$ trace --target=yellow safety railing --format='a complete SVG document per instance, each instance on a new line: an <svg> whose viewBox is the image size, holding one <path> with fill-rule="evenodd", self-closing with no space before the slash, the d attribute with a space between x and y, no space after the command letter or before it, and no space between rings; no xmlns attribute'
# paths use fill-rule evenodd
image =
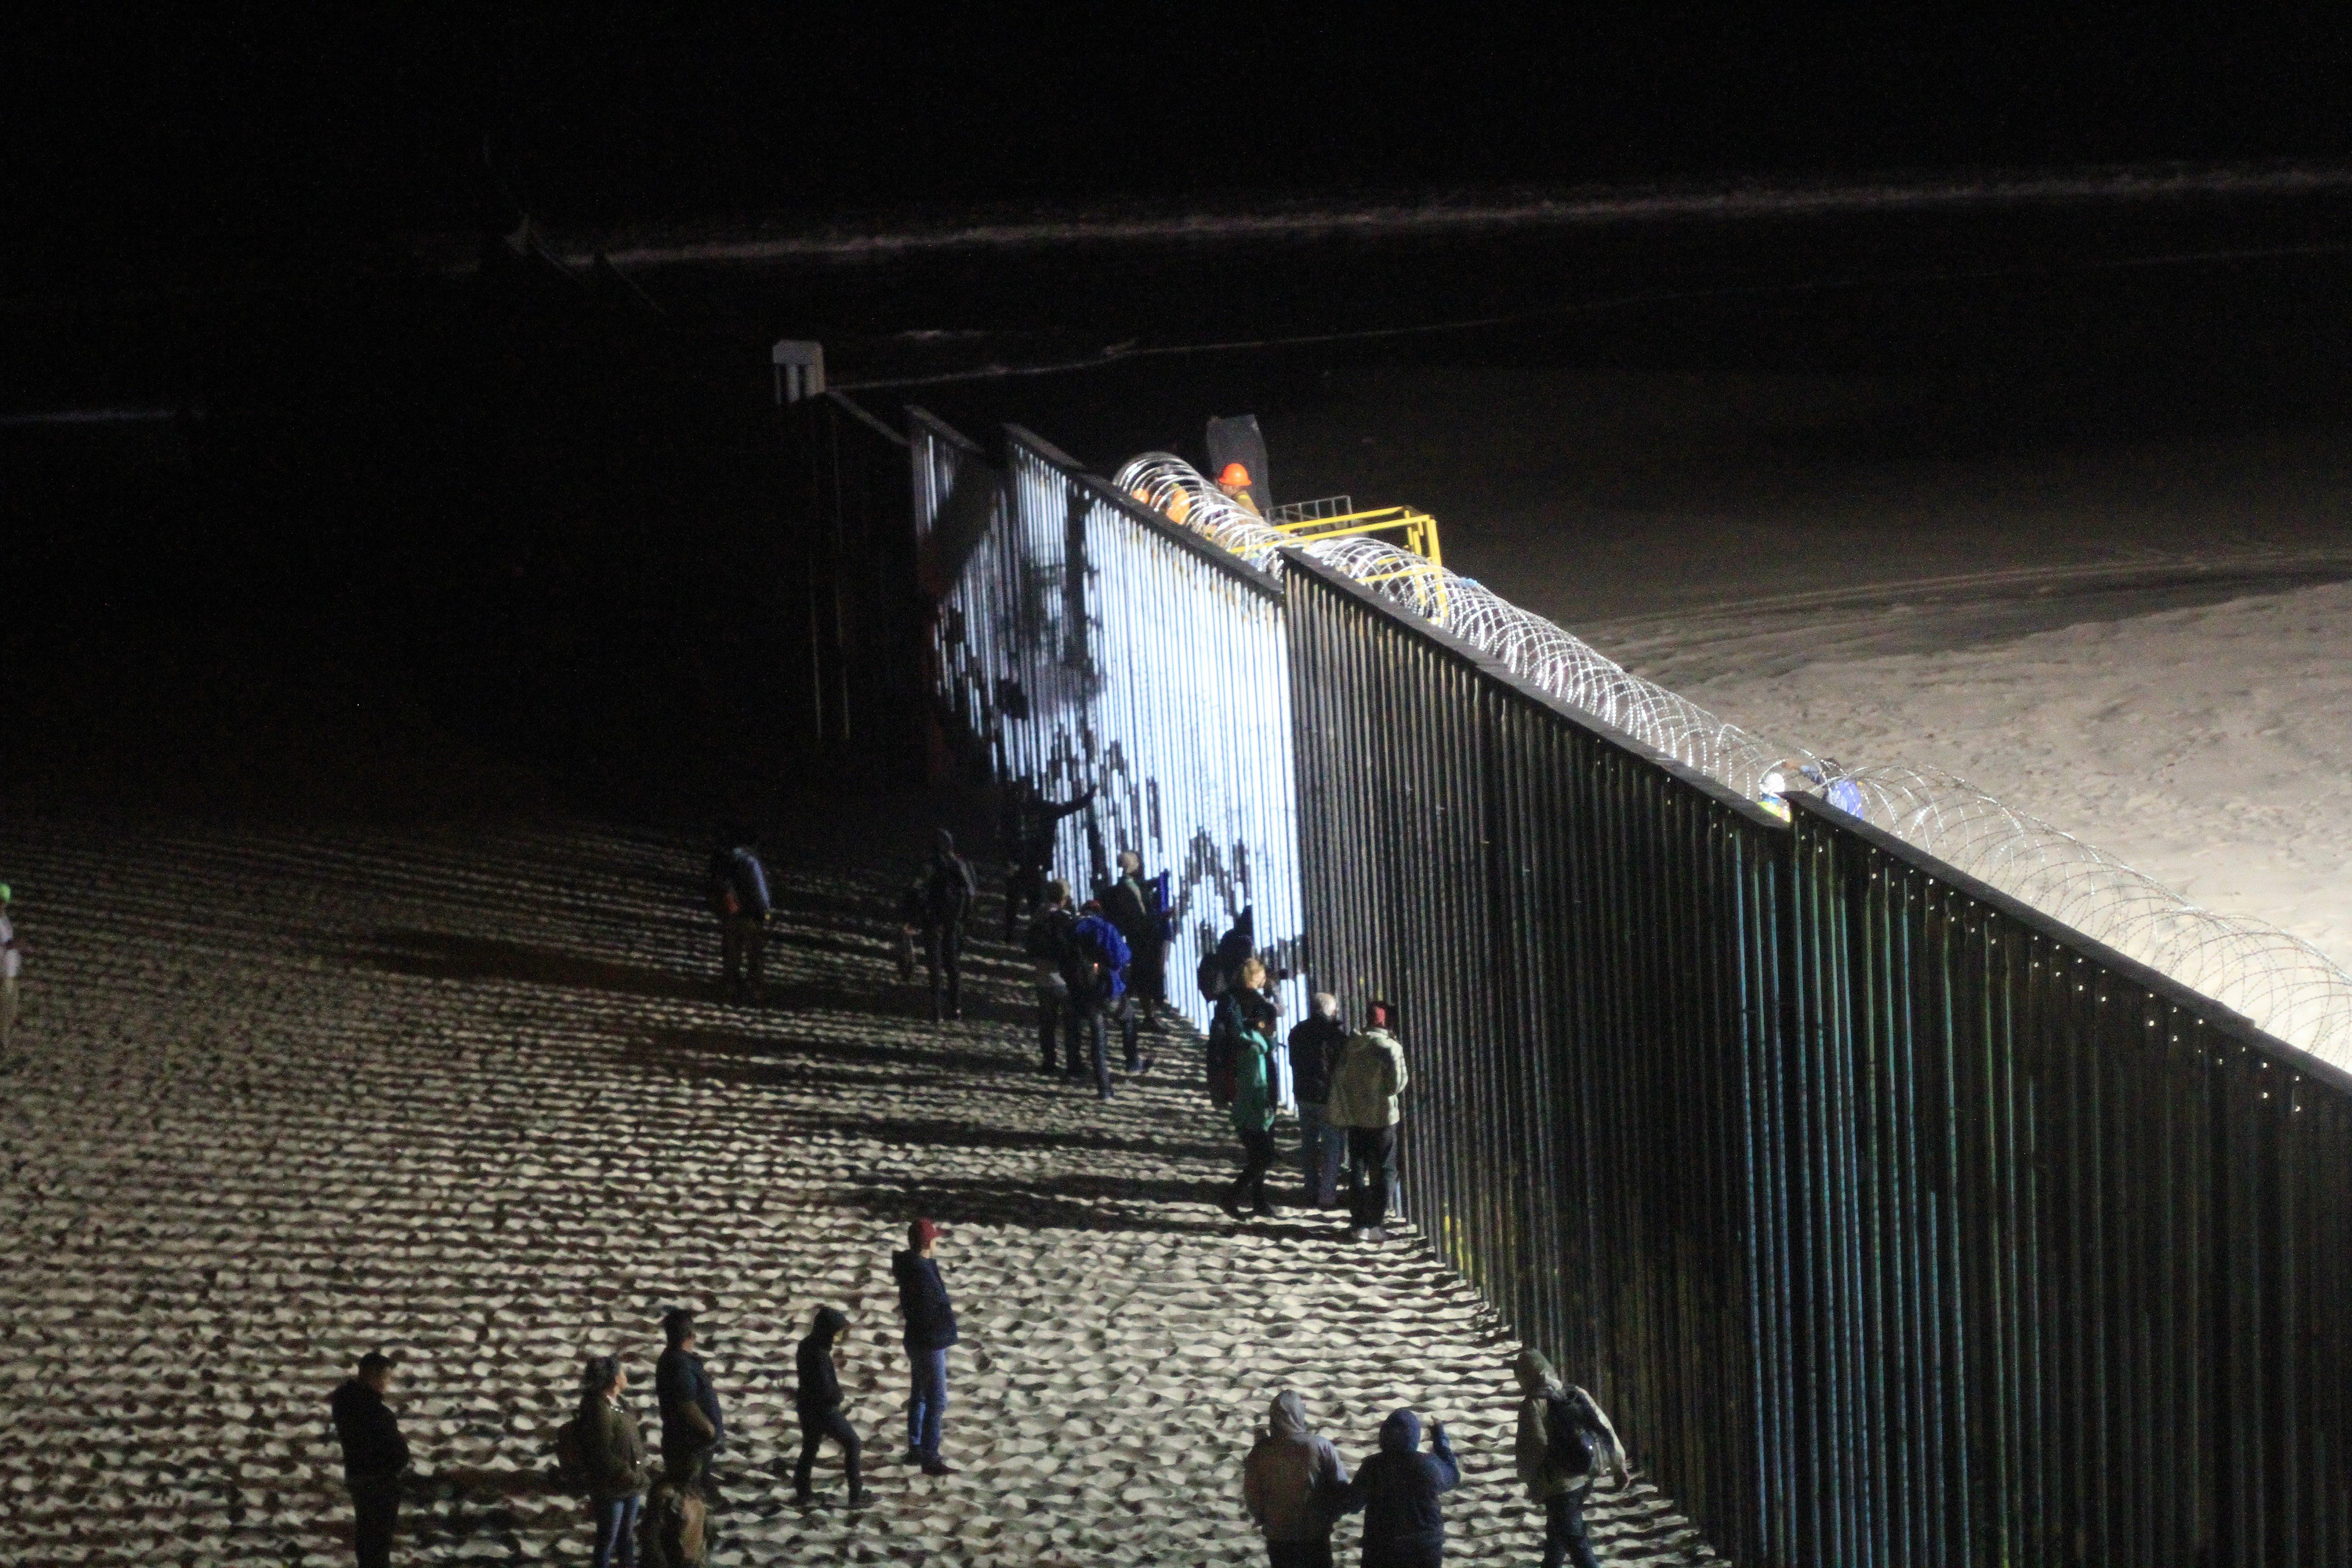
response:
<svg viewBox="0 0 2352 1568"><path fill-rule="evenodd" d="M1286 534L1303 541L1315 541L1352 535L1399 534L1402 547L1439 567L1444 564L1436 519L1412 507L1397 506L1326 516L1272 521L1269 525Z"/></svg>

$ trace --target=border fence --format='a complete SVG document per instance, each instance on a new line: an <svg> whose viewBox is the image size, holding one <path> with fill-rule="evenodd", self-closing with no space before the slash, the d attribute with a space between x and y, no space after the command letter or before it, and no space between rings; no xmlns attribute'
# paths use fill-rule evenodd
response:
<svg viewBox="0 0 2352 1568"><path fill-rule="evenodd" d="M2352 1565L2352 1079L2181 986L1843 813L1799 796L1789 823L1573 708L1297 547L1265 573L1131 501L1027 432L1008 430L1002 466L934 420L910 411L914 528L932 616L929 679L935 700L999 777L1029 776L1056 794L1099 784L1095 845L1139 844L1175 871L1186 919L1169 968L1177 998L1202 933L1255 903L1258 943L1290 969L1288 1017L1310 980L1358 1015L1375 994L1397 1000L1412 1070L1402 1152L1405 1207L1433 1248L1616 1415L1635 1457L1724 1553L1741 1563L1878 1568L1989 1563ZM1063 837L1061 873L1084 883L1105 851Z"/></svg>

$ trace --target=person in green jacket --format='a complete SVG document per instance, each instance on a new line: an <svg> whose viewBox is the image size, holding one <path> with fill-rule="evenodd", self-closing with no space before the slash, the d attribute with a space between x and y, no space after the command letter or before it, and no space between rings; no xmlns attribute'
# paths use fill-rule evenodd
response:
<svg viewBox="0 0 2352 1568"><path fill-rule="evenodd" d="M616 1356L590 1357L583 1377L581 1453L588 1482L595 1527L594 1568L634 1568L639 1513L646 1482L646 1452L633 1415L619 1403L626 1377Z"/></svg>
<svg viewBox="0 0 2352 1568"><path fill-rule="evenodd" d="M1397 1132L1401 1118L1401 1097L1409 1081L1402 1047L1393 1035L1398 1009L1388 1000L1370 1003L1368 1026L1349 1038L1333 1075L1324 1112L1328 1125L1345 1129L1353 1179L1350 1240L1382 1241L1389 1239L1384 1225L1396 1179Z"/></svg>
<svg viewBox="0 0 2352 1568"><path fill-rule="evenodd" d="M1235 1059L1235 1098L1232 1108L1234 1125L1243 1147L1244 1167L1223 1205L1236 1218L1248 1216L1271 1217L1278 1212L1265 1195L1265 1180L1276 1156L1272 1129L1275 1115L1273 1051L1266 1021L1250 1016L1238 1026Z"/></svg>

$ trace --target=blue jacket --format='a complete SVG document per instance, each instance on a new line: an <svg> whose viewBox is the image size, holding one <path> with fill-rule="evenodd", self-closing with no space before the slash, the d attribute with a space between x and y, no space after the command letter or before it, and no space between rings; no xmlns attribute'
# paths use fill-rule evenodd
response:
<svg viewBox="0 0 2352 1568"><path fill-rule="evenodd" d="M674 1346L666 1349L656 1362L656 1390L662 1428L662 1444L666 1450L691 1448L708 1442L713 1445L724 1435L723 1421L714 1388L699 1356ZM711 1435L706 1439L684 1413L689 1408L698 1408L711 1426Z"/></svg>
<svg viewBox="0 0 2352 1568"><path fill-rule="evenodd" d="M909 1351L930 1351L947 1348L958 1342L959 1335L955 1317L936 1260L911 1250L902 1250L893 1254L892 1269L899 1291L901 1313L905 1321L904 1342Z"/></svg>
<svg viewBox="0 0 2352 1568"><path fill-rule="evenodd" d="M1129 944L1114 924L1101 914L1090 914L1077 921L1068 942L1069 965L1066 976L1075 995L1116 1000L1125 995L1125 970L1133 958ZM1092 966L1100 966L1101 974L1092 973Z"/></svg>
<svg viewBox="0 0 2352 1568"><path fill-rule="evenodd" d="M1408 1409L1391 1413L1381 1428L1379 1451L1365 1460L1352 1479L1334 1495L1331 1510L1339 1515L1364 1510L1361 1563L1367 1568L1423 1563L1443 1550L1444 1529L1440 1496L1458 1485L1461 1475L1450 1445L1441 1434L1427 1455L1418 1451L1422 1434L1418 1417Z"/></svg>

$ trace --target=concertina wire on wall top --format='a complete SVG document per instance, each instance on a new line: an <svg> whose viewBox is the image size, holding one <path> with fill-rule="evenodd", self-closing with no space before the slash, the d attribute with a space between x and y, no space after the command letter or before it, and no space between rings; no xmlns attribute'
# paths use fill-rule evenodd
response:
<svg viewBox="0 0 2352 1568"><path fill-rule="evenodd" d="M1882 763L1843 771L1861 795L1864 820L2242 1015L2260 1028L2337 1067L2352 1069L2352 975L2311 943L2260 920L2198 906L2108 854L1942 771ZM1302 544L1237 505L1181 457L1156 451L1130 459L1113 481L1123 492L1253 564L1278 574L1286 550L1300 550L1475 647L1538 687L1751 799L1764 795L1769 775L1821 761L1818 752L1769 742L1626 669L1547 619L1509 602L1479 584L1387 542L1360 536Z"/></svg>

